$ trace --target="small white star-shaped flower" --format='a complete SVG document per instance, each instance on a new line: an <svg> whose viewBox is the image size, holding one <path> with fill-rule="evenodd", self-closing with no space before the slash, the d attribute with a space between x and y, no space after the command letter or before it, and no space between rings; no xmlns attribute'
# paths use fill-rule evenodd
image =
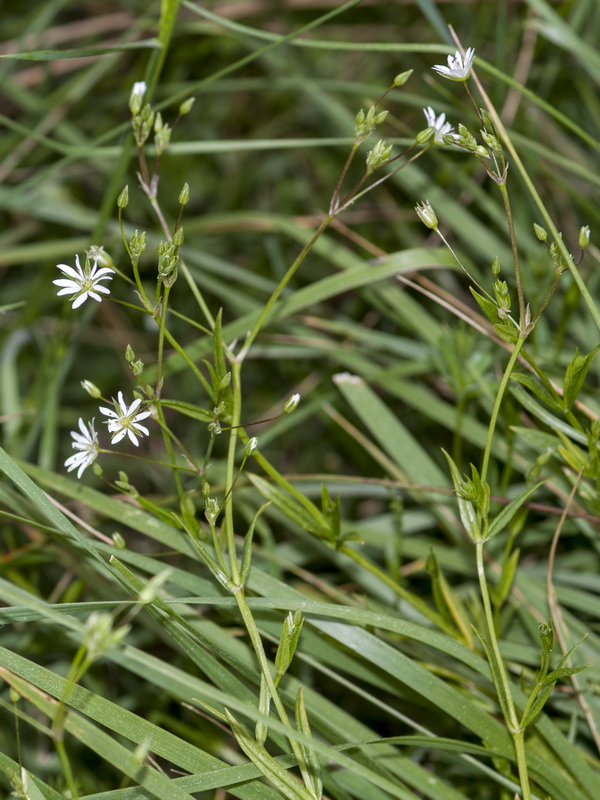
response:
<svg viewBox="0 0 600 800"><path fill-rule="evenodd" d="M79 256L75 255L76 269L64 264L58 264L57 268L69 277L53 280L53 284L63 287L57 292L58 296L70 294L73 300L72 308L76 309L90 297L99 302L103 299L99 293L110 294L110 290L99 282L105 280L111 280L115 271L107 267L99 268L96 259L91 269L87 260L84 270L80 266Z"/></svg>
<svg viewBox="0 0 600 800"><path fill-rule="evenodd" d="M463 57L459 51L455 52L454 56L448 56L448 66L438 65L433 66L432 69L436 71L445 78L456 81L466 81L469 77L474 56L474 48L468 48L463 59Z"/></svg>
<svg viewBox="0 0 600 800"><path fill-rule="evenodd" d="M79 480L85 469L95 461L99 452L98 436L94 426L94 418L88 426L79 418L78 424L80 432L74 431L70 432L73 439L72 448L78 451L67 459L64 464L68 472L78 468L77 477Z"/></svg>
<svg viewBox="0 0 600 800"><path fill-rule="evenodd" d="M444 113L437 116L431 106L423 109L423 110L428 126L434 128L434 135L433 139L435 143L441 145L445 144L443 137L452 134L454 130L452 125L447 121Z"/></svg>
<svg viewBox="0 0 600 800"><path fill-rule="evenodd" d="M106 421L109 431L112 435L111 443L115 444L121 441L127 434L131 441L135 446L139 446L138 437L145 435L149 437L150 433L147 428L139 424L140 421L150 416L150 411L136 413L142 401L138 398L128 407L124 400L122 392L118 392L118 402L113 400L115 406L115 410L104 407L99 407L99 411L111 419Z"/></svg>

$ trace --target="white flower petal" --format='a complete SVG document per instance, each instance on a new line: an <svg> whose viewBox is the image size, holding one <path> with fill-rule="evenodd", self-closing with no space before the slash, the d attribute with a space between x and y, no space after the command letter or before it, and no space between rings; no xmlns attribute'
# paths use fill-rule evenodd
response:
<svg viewBox="0 0 600 800"><path fill-rule="evenodd" d="M113 436L110 443L115 444L119 442L123 439L127 432L127 429L123 428L113 435Z"/></svg>
<svg viewBox="0 0 600 800"><path fill-rule="evenodd" d="M75 280L79 280L81 277L81 270L78 272L74 269L68 265L64 264L58 264L57 267L59 269L63 272L68 275Z"/></svg>
<svg viewBox="0 0 600 800"><path fill-rule="evenodd" d="M75 299L72 305L72 309L76 309L77 308L83 304L87 298L88 294L87 293L83 293Z"/></svg>
<svg viewBox="0 0 600 800"><path fill-rule="evenodd" d="M139 443L134 433L131 429L132 428L127 428L126 430L130 440L137 447L139 447Z"/></svg>

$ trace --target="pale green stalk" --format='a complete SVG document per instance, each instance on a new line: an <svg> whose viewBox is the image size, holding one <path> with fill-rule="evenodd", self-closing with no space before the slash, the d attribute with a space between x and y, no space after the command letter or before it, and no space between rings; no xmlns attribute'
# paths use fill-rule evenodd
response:
<svg viewBox="0 0 600 800"><path fill-rule="evenodd" d="M502 705L508 727L513 740L522 793L522 800L531 800L531 793L524 744L524 732L519 723L511 693L505 666L500 652L495 630L493 614L485 571L483 555L484 539L476 541L476 550L477 572L486 621L488 643L493 661L492 670L500 685L496 690L502 695L503 701Z"/></svg>
<svg viewBox="0 0 600 800"><path fill-rule="evenodd" d="M262 310L260 315L247 337L242 351L237 358L243 360L254 340L269 316L275 304L281 295L283 291L318 239L332 221L334 217L330 214L327 214L311 238L304 246L272 294Z"/></svg>
<svg viewBox="0 0 600 800"><path fill-rule="evenodd" d="M481 473L481 482L485 482L487 474L493 439L500 408L510 377L524 343L525 339L519 337L512 352L497 393L489 425L483 459Z"/></svg>
<svg viewBox="0 0 600 800"><path fill-rule="evenodd" d="M498 132L506 147L542 217L565 261L598 329L600 330L600 312L584 282L578 269L574 262L572 257L533 183L518 154L503 123L475 73L471 72L471 76L475 83Z"/></svg>

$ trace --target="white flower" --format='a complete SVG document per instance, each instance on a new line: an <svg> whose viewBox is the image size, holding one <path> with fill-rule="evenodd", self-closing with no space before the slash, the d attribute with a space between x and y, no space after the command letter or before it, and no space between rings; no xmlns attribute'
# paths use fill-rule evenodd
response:
<svg viewBox="0 0 600 800"><path fill-rule="evenodd" d="M75 309L84 303L88 296L99 302L103 298L97 293L110 294L110 290L106 287L101 285L100 281L112 279L113 270L107 267L98 269L98 264L95 259L91 270L87 259L84 270L80 266L79 256L75 255L76 269L64 264L58 264L57 268L70 277L54 280L53 284L62 287L58 292L58 296L70 294L73 301L72 308Z"/></svg>
<svg viewBox="0 0 600 800"><path fill-rule="evenodd" d="M464 59L460 52L456 51L454 56L448 56L448 66L436 65L431 68L436 71L445 78L456 81L466 81L469 77L474 56L474 48L468 48L465 54Z"/></svg>
<svg viewBox="0 0 600 800"><path fill-rule="evenodd" d="M78 451L67 459L64 464L68 472L78 468L77 477L79 480L85 469L95 461L99 453L98 436L94 427L94 418L87 427L80 417L78 423L81 433L72 430L71 435L73 439L72 448Z"/></svg>
<svg viewBox="0 0 600 800"><path fill-rule="evenodd" d="M454 130L452 125L447 121L444 112L437 117L431 106L423 109L423 110L428 126L434 128L434 142L441 145L445 144L443 137L452 134Z"/></svg>
<svg viewBox="0 0 600 800"><path fill-rule="evenodd" d="M107 422L109 432L112 434L111 444L115 444L121 441L127 434L131 442L136 446L140 446L137 437L144 435L150 436L148 429L138 423L152 414L149 410L141 413L136 413L142 401L138 398L128 408L124 400L122 392L118 392L118 403L112 399L116 410L103 407L99 407L99 411L110 418Z"/></svg>

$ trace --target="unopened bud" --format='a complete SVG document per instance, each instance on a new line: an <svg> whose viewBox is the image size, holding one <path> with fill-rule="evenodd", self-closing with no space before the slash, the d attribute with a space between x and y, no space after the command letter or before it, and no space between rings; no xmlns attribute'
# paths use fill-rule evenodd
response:
<svg viewBox="0 0 600 800"><path fill-rule="evenodd" d="M98 387L92 382L87 380L81 381L81 385L88 394L95 399L101 399L102 395Z"/></svg>
<svg viewBox="0 0 600 800"><path fill-rule="evenodd" d="M118 208L123 209L127 207L129 201L128 192L128 185L126 185L120 194L117 200L117 204Z"/></svg>
<svg viewBox="0 0 600 800"><path fill-rule="evenodd" d="M299 404L301 397L300 393L295 393L287 400L284 406L284 414L291 414L296 409Z"/></svg>
<svg viewBox="0 0 600 800"><path fill-rule="evenodd" d="M533 226L536 237L542 242L546 242L548 236L547 231L543 227L536 223L534 223Z"/></svg>
<svg viewBox="0 0 600 800"><path fill-rule="evenodd" d="M220 385L220 389L226 389L229 385L231 381L231 372L227 372L221 380Z"/></svg>
<svg viewBox="0 0 600 800"><path fill-rule="evenodd" d="M413 73L412 69L406 71L399 74L395 77L393 82L395 87L400 87L406 83Z"/></svg>
<svg viewBox="0 0 600 800"><path fill-rule="evenodd" d="M257 437L252 437L246 444L244 448L244 456L249 457L254 451L257 447L258 441Z"/></svg>
<svg viewBox="0 0 600 800"><path fill-rule="evenodd" d="M126 549L126 542L123 536L118 532L114 532L111 537L114 545L116 547L119 549Z"/></svg>
<svg viewBox="0 0 600 800"><path fill-rule="evenodd" d="M433 230L437 230L439 225L437 217L429 202L428 201L415 207L416 212L422 222L427 227Z"/></svg>
<svg viewBox="0 0 600 800"><path fill-rule="evenodd" d="M429 141L434 137L435 133L435 129L432 125L419 132L416 136L416 144L423 144Z"/></svg>
<svg viewBox="0 0 600 800"><path fill-rule="evenodd" d="M142 107L144 98L147 88L145 81L135 82L130 95L129 104L129 108L133 116L138 115Z"/></svg>
<svg viewBox="0 0 600 800"><path fill-rule="evenodd" d="M195 97L190 97L180 105L179 112L181 116L187 115L191 110L195 102Z"/></svg>
<svg viewBox="0 0 600 800"><path fill-rule="evenodd" d="M179 195L178 201L180 205L184 206L189 202L190 198L190 190L189 183L185 182L181 191Z"/></svg>
<svg viewBox="0 0 600 800"><path fill-rule="evenodd" d="M92 245L86 252L89 259L97 264L101 267L106 268L113 268L113 261L111 257L104 249L104 247L96 245Z"/></svg>
<svg viewBox="0 0 600 800"><path fill-rule="evenodd" d="M579 235L578 239L579 245L582 249L585 249L589 243L590 239L590 225L580 227Z"/></svg>

